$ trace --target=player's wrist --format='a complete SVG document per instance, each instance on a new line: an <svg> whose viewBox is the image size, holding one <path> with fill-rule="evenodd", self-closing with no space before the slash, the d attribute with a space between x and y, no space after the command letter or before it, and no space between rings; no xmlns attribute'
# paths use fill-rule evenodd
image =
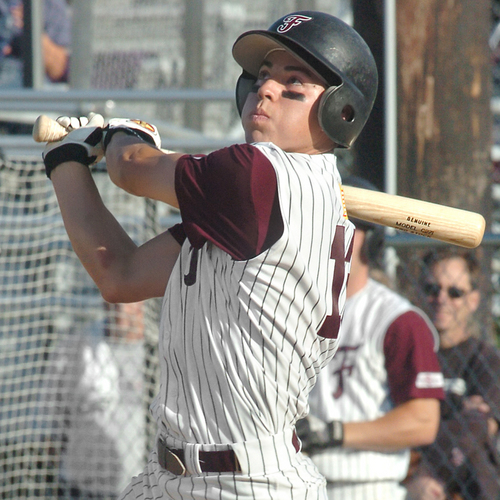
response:
<svg viewBox="0 0 500 500"><path fill-rule="evenodd" d="M80 179L80 175L79 171L86 172L90 174L90 170L88 166L71 160L62 163L52 170L51 174L49 178L55 185L62 179L69 179L74 182L78 176Z"/></svg>
<svg viewBox="0 0 500 500"><path fill-rule="evenodd" d="M94 158L88 156L88 152L82 145L72 143L74 144L70 144L64 145L52 151L47 152L43 157L47 177L50 179L54 170L58 167L65 164L72 164L76 163L88 167L93 162Z"/></svg>
<svg viewBox="0 0 500 500"><path fill-rule="evenodd" d="M108 128L104 130L104 142L103 140L104 153L106 150L113 137L117 134L121 134L136 138L147 142L154 145L154 141L151 140L151 138L147 138L135 131L131 129L123 127L118 128L114 128L110 129Z"/></svg>
<svg viewBox="0 0 500 500"><path fill-rule="evenodd" d="M104 135L103 146L105 151L115 134L120 132L139 139L159 148L161 147L161 139L159 135L157 127L141 120L137 120L114 118L109 121L107 126L104 130Z"/></svg>

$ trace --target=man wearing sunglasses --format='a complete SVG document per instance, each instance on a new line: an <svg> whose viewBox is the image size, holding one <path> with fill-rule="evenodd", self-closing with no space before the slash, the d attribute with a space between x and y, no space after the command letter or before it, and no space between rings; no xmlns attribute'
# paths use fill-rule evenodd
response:
<svg viewBox="0 0 500 500"><path fill-rule="evenodd" d="M496 446L500 417L500 356L498 350L475 334L473 316L480 304L480 292L478 288L480 266L471 252L453 247L443 247L428 253L423 259L424 267L422 290L426 297L430 316L440 336L440 347L438 355L445 379L446 398L441 407L441 424L435 443L421 450L421 461L416 476L407 484L411 499L433 499L458 498L466 500L497 499L500 494L498 481L500 469Z"/></svg>

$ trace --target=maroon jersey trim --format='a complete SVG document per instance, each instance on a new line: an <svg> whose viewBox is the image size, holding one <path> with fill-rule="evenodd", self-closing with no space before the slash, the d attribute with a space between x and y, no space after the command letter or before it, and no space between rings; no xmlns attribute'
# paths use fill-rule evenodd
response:
<svg viewBox="0 0 500 500"><path fill-rule="evenodd" d="M185 242L186 236L182 223L178 223L168 229L168 230L180 246Z"/></svg>
<svg viewBox="0 0 500 500"><path fill-rule="evenodd" d="M400 404L413 398L431 398L444 399L444 393L442 388L417 388L415 382L419 372L441 372L440 366L434 350L434 339L432 333L423 317L415 311L408 311L397 318L389 327L384 339L384 351L388 382L391 397L395 405Z"/></svg>
<svg viewBox="0 0 500 500"><path fill-rule="evenodd" d="M248 144L230 146L205 156L183 156L178 160L175 181L176 194L178 199L185 233L193 247L200 248L207 242L211 242L228 253L236 260L247 260L260 254L278 240L283 232L283 223L278 201L276 173L269 159L257 148Z"/></svg>

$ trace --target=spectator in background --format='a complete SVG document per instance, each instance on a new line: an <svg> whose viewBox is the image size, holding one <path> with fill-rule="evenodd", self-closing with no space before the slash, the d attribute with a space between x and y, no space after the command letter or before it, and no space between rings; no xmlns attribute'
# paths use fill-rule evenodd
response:
<svg viewBox="0 0 500 500"><path fill-rule="evenodd" d="M444 247L430 252L424 257L423 289L427 297L431 316L440 337L440 348L438 355L445 379L446 398L441 409L442 419L435 443L418 451L419 462L407 482L408 498L414 500L442 499L455 498L466 500L497 500L500 494L499 479L500 471L497 444L500 415L500 354L496 348L474 335L473 315L480 303L479 279L480 266L471 252L454 247Z"/></svg>
<svg viewBox="0 0 500 500"><path fill-rule="evenodd" d="M398 500L405 499L405 489L399 484L407 474L411 446L432 443L436 435L439 422L439 400L444 397L442 376L436 355L437 335L429 319L406 299L370 277L370 273L377 269L383 248L383 227L353 219L356 228L345 312L339 338L339 348L334 357L318 376L318 381L309 398L311 416L301 422L297 429L305 450L327 480L328 497L332 500ZM342 184L377 190L374 186L362 179L347 176Z"/></svg>
<svg viewBox="0 0 500 500"><path fill-rule="evenodd" d="M42 387L38 416L41 420L37 427L42 433L41 442L50 440L53 456L59 464L59 499L68 500L108 499L117 497L132 476L140 472L146 462L145 423L143 357L143 334L144 328L143 303L112 305L105 303L106 315L104 320L97 321L78 334L68 335L49 355L45 382Z"/></svg>
<svg viewBox="0 0 500 500"><path fill-rule="evenodd" d="M43 6L44 18L44 30L42 34L42 53L47 81L52 82L66 82L68 77L69 53L71 38L71 21L69 8L65 0L44 0ZM24 25L23 4L22 0L0 0L0 89L14 89L23 87L23 29Z"/></svg>

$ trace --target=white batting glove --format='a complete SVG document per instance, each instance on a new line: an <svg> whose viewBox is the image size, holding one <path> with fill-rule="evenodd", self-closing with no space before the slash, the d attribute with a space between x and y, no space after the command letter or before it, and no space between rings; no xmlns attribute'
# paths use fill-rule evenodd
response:
<svg viewBox="0 0 500 500"><path fill-rule="evenodd" d="M109 121L107 127L105 128L104 147L105 151L115 132L122 132L139 138L161 149L161 139L156 126L141 120L118 118L114 118Z"/></svg>
<svg viewBox="0 0 500 500"><path fill-rule="evenodd" d="M102 159L104 154L103 145L103 132L104 118L98 114L94 114L84 126L74 128L73 125L77 125L76 119L80 124L86 121L78 118L62 117L60 118L69 118L68 126L66 127L69 132L62 140L54 142L48 142L42 155L44 162L47 176L50 178L52 172L59 164L69 161L75 161L88 166L98 162Z"/></svg>
<svg viewBox="0 0 500 500"><path fill-rule="evenodd" d="M71 131L88 125L89 121L95 116L95 113L90 113L88 117L84 116L80 117L62 116L59 117L55 120L69 132Z"/></svg>

